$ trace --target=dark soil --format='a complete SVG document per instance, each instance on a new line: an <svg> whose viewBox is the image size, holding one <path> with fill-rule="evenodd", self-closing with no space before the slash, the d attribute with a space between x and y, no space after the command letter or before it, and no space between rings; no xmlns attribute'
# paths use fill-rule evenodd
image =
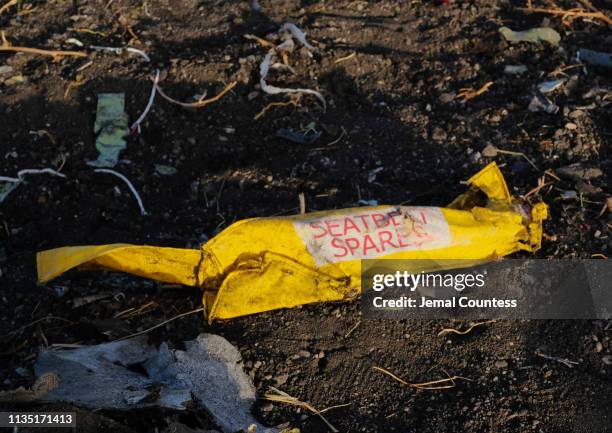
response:
<svg viewBox="0 0 612 433"><path fill-rule="evenodd" d="M612 33L604 23L577 19L567 28L558 17L521 13L522 1L358 1L262 0L262 13L252 13L245 1L165 0L80 0L76 2L24 1L21 16L14 7L0 16L0 27L13 45L54 49L78 49L65 41L72 36L87 45L125 46L131 41L130 27L153 62L147 63L137 56L97 52L88 59L66 58L60 61L28 54L0 53L0 65L13 68L0 78L0 175L12 176L26 168L61 167L67 179L43 175L31 176L1 204L0 389L32 385L32 368L39 348L54 344L99 344L146 328L200 305L199 289L167 286L117 274L73 272L47 285L36 285L34 255L39 250L68 245L122 242L193 248L233 222L248 217L297 213L299 193L304 193L308 211L352 207L361 199L393 204L446 205L464 188L460 183L491 160L480 153L489 143L508 151L523 152L538 166L538 171L520 157L505 154L495 157L516 196L531 191L543 175L550 184L531 197L551 206L540 258L585 258L610 256L612 212L600 213L610 192L612 115L610 70L582 66L555 72L574 63L578 47L610 52ZM350 404L324 414L341 432L612 432L611 325L605 321L498 321L464 336L436 337L449 321L362 321L358 302L307 306L211 324L194 314L152 332L151 340L178 346L202 332L220 333L239 348L261 396L273 385L317 408ZM161 85L168 94L183 101L206 90L213 96L233 80L239 84L216 104L189 111L158 98L139 135L132 138L116 169L126 175L140 192L149 215L142 217L127 187L114 177L95 173L85 162L96 158L93 127L98 92L126 92L126 111L134 122L148 101L154 69L161 69ZM303 97L299 107L274 107L258 120L252 119L268 102L284 100L258 91L259 65L266 50L243 34L267 35L287 21L296 23L320 49L313 59L298 50L289 57L297 75L279 74L272 81L288 86L319 89L329 101L325 114L312 97ZM162 431L170 420L208 429L206 415L154 411L143 413L81 412L78 431ZM291 425L308 432L328 431L318 417L295 407L262 401L253 410L263 423ZM555 28L562 36L560 47L524 43L509 45L497 32L502 24L519 31L543 24ZM535 84L562 76L569 82L548 97L560 107L558 114L532 113L527 108ZM412 382L430 381L448 374L470 378L445 391L420 391L404 386L371 367L381 366ZM588 181L557 180L543 173L576 162L601 169L604 174ZM276 137L278 128L302 130L313 121L323 135L311 145L296 144ZM479 88L491 80L491 89L465 104L455 97L461 88ZM118 312L152 302L153 308L131 319L112 319ZM536 350L580 362L573 368L536 356ZM107 292L110 297L74 308L75 298ZM504 65L524 64L529 71L521 76L504 74ZM179 171L171 176L156 175L154 164L172 165ZM71 28L87 28L100 34L76 32ZM382 166L372 183L367 175ZM610 1L593 2L604 11ZM68 84L82 81L66 95ZM560 7L576 7L575 3L562 1Z"/></svg>

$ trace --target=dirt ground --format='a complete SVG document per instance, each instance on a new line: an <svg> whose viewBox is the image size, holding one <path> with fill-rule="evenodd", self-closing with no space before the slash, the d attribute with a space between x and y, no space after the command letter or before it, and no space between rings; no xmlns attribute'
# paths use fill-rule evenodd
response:
<svg viewBox="0 0 612 433"><path fill-rule="evenodd" d="M200 305L200 291L102 272L72 272L46 285L35 284L35 252L66 245L124 242L193 248L242 218L298 213L298 193L304 193L307 211L356 206L360 199L392 204L445 205L464 189L462 182L494 158L501 166L514 195L528 194L543 176L547 185L531 196L532 201L544 200L551 208L540 258L585 258L610 256L612 213L603 207L610 194L612 103L610 70L575 65L578 48L611 51L611 28L599 20L578 18L566 26L559 17L521 12L524 1L365 1L261 0L262 13L251 12L246 1L161 0L28 1L0 15L0 28L13 46L84 50L66 42L73 37L88 45L136 46L151 56L150 64L135 55L92 52L89 58L65 58L55 62L50 57L0 52L0 103L0 175L13 176L23 168L60 168L67 177L30 176L0 206L0 336L0 390L32 385L35 357L41 347L56 344L97 344L140 331ZM304 306L209 325L195 314L151 332L150 339L177 347L204 331L222 335L237 346L261 396L273 385L319 409L348 404L324 414L340 432L612 432L612 327L607 321L497 321L463 336L436 336L450 321L363 321L358 302ZM140 192L149 215L143 217L125 184L112 176L95 173L85 162L96 158L94 126L97 93L126 92L126 111L133 122L146 106L155 69L161 70L160 84L168 95L184 101L207 90L210 97L235 80L239 84L217 102L201 109L183 109L158 97L139 134L131 137L116 169L126 175ZM298 106L273 107L257 120L253 119L268 103L286 99L264 95L259 88L259 65L267 50L243 34L265 37L286 22L296 23L319 50L312 58L299 49L289 57L296 74L278 73L270 81L288 87L318 88L329 102L326 112L311 95L300 99ZM80 431L162 432L172 419L194 428L210 428L206 414L157 411L130 413L79 411ZM317 416L295 407L259 400L253 412L264 424L300 427L304 433L329 431ZM559 48L546 44L508 44L497 31L503 25L518 30L545 25L561 33ZM371 367L381 366L412 382L429 381L448 374L469 378L444 391L421 391L402 385ZM531 95L538 82L567 77L563 86L547 96L560 108L557 114L528 111ZM312 122L323 135L311 144L298 144L276 137L278 128L306 130ZM556 178L544 173L577 162L602 171L591 179ZM488 91L465 103L456 96L463 87L479 88L493 81ZM523 153L538 167L515 155L482 156L483 149L490 144L504 150ZM579 362L573 368L536 356L537 351ZM504 74L504 66L522 64L529 70L521 76ZM103 292L107 298L75 307L75 300ZM118 312L149 305L132 318L113 318ZM173 165L174 175L158 175L154 164ZM610 15L611 2L603 0L592 4ZM558 1L559 7L574 8L578 2ZM41 408L36 405L20 405L20 410Z"/></svg>

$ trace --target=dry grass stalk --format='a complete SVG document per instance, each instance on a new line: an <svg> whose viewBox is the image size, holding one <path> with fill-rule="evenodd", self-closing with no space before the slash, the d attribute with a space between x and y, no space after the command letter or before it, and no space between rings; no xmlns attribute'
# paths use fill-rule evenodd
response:
<svg viewBox="0 0 612 433"><path fill-rule="evenodd" d="M275 48L275 45L271 42L252 34L246 34L245 33L244 38L251 40L255 40L257 42L262 46L268 48Z"/></svg>
<svg viewBox="0 0 612 433"><path fill-rule="evenodd" d="M470 380L466 378L461 376L454 376L442 379L435 380L421 383L410 383L404 380L387 370L380 367L374 366L372 368L381 372L391 377L397 381L405 385L415 389L424 390L440 390L454 388L456 385L456 380L460 379L465 380Z"/></svg>
<svg viewBox="0 0 612 433"><path fill-rule="evenodd" d="M260 112L255 115L253 119L257 120L264 116L265 114L270 108L275 107L294 105L292 106L297 107L299 106L299 98L285 102L272 102L265 106Z"/></svg>
<svg viewBox="0 0 612 433"><path fill-rule="evenodd" d="M321 413L337 408L349 406L351 404L336 405L319 411L307 402L304 402L276 388L272 387L270 388L275 394L268 393L263 396L266 400L288 404L300 407L313 413L320 417L321 419L333 433L337 433L339 432Z"/></svg>
<svg viewBox="0 0 612 433"><path fill-rule="evenodd" d="M162 322L154 326L139 332L131 334L114 341L119 341L146 334L147 333L163 326L170 322L186 316L204 311L203 307L197 309L180 314Z"/></svg>
<svg viewBox="0 0 612 433"><path fill-rule="evenodd" d="M462 98L464 103L465 102L472 99L480 95L488 90L494 83L491 81L483 85L480 89L476 90L472 88L461 88L457 96L458 98Z"/></svg>
<svg viewBox="0 0 612 433"><path fill-rule="evenodd" d="M529 5L525 8L519 8L521 11L533 13L542 13L561 16L561 20L565 26L570 26L573 20L580 18L589 18L602 21L612 27L612 20L602 12L593 7L590 3L586 2L584 6L589 5L590 12L583 10L585 9L576 8L565 10L557 7L551 8L540 8Z"/></svg>
<svg viewBox="0 0 612 433"><path fill-rule="evenodd" d="M356 57L356 52L354 52L349 55L337 59L333 62L336 64L349 60Z"/></svg>
<svg viewBox="0 0 612 433"><path fill-rule="evenodd" d="M0 15L1 15L11 7L17 5L19 0L11 0L1 7L0 8Z"/></svg>
<svg viewBox="0 0 612 433"><path fill-rule="evenodd" d="M213 97L208 99L201 99L195 102L189 103L182 102L174 99L167 95L161 88L158 83L154 81L154 85L157 91L161 97L174 104L179 105L183 107L190 108L200 108L215 102L222 98L224 95L236 86L237 82L233 82L227 85L220 93Z"/></svg>
<svg viewBox="0 0 612 433"><path fill-rule="evenodd" d="M465 335L469 333L478 327L487 324L496 322L496 320L491 320L487 321L474 323L471 326L464 330L460 330L452 328L447 328L443 329L438 333L438 337L446 335L451 333L459 335Z"/></svg>

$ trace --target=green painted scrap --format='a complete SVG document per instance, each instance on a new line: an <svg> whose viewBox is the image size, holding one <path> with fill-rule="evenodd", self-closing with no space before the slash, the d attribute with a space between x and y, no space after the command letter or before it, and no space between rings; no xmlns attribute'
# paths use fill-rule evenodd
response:
<svg viewBox="0 0 612 433"><path fill-rule="evenodd" d="M98 95L97 114L93 132L97 134L96 141L96 148L100 153L98 157L95 161L89 161L88 165L96 167L113 167L117 164L120 152L126 148L126 142L125 137L129 134L128 123L128 117L125 111L125 93L104 93Z"/></svg>

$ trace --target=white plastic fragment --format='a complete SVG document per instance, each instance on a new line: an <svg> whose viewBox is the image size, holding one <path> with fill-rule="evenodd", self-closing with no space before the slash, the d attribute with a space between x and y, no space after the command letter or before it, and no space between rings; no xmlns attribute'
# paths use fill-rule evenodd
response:
<svg viewBox="0 0 612 433"><path fill-rule="evenodd" d="M103 173L108 173L113 175L119 178L125 182L136 199L139 206L141 215L146 216L147 214L145 209L141 198L137 191L131 182L125 176L118 172L114 170L108 169L96 169L93 171Z"/></svg>
<svg viewBox="0 0 612 433"><path fill-rule="evenodd" d="M529 71L526 66L524 65L506 65L504 68L504 73L510 75L520 75Z"/></svg>
<svg viewBox="0 0 612 433"><path fill-rule="evenodd" d="M45 168L43 169L25 169L21 170L17 173L17 177L0 176L0 182L8 183L12 185L6 185L0 188L0 203L2 203L15 188L24 181L23 177L26 175L35 174L48 174L64 178L66 178L65 175L53 169L49 168Z"/></svg>
<svg viewBox="0 0 612 433"><path fill-rule="evenodd" d="M266 80L265 80L269 71L274 51L270 50L266 55L260 67L260 84L261 88L265 93L274 95L277 94L286 93L290 94L295 93L309 94L313 95L319 99L323 105L323 110L326 111L326 100L320 92L311 89L299 88L281 88L267 84Z"/></svg>
<svg viewBox="0 0 612 433"><path fill-rule="evenodd" d="M291 23L286 23L280 28L279 33L287 31L304 46L310 50L315 51L315 47L308 43L306 39L306 34L300 29L295 25Z"/></svg>
<svg viewBox="0 0 612 433"><path fill-rule="evenodd" d="M544 94L552 92L557 89L559 88L564 84L566 80L564 79L560 79L556 80L546 81L538 84L537 87L538 91L539 91Z"/></svg>
<svg viewBox="0 0 612 433"><path fill-rule="evenodd" d="M81 47L85 46L84 45L81 41L75 38L70 38L66 40L67 43Z"/></svg>
<svg viewBox="0 0 612 433"><path fill-rule="evenodd" d="M156 69L156 75L154 79L153 84L148 102L144 110L137 120L134 122L130 128L130 132L133 133L137 130L140 134L140 125L150 110L153 104L156 94L157 88L157 84L159 80L160 71Z"/></svg>
<svg viewBox="0 0 612 433"><path fill-rule="evenodd" d="M115 54L120 55L125 51L136 54L142 57L145 61L150 62L150 57L143 51L139 49L131 47L117 47L97 46L93 45L88 48L98 51L106 51L111 52Z"/></svg>

